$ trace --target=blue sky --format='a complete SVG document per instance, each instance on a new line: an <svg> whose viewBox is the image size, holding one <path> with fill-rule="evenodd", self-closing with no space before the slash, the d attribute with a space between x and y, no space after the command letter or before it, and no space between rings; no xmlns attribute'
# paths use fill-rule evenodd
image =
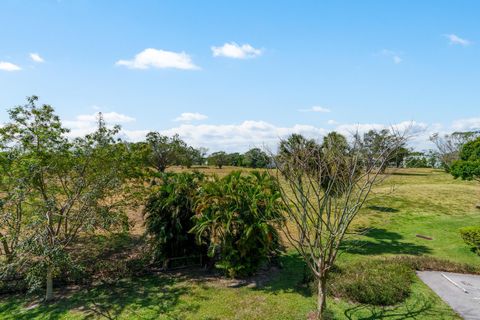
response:
<svg viewBox="0 0 480 320"><path fill-rule="evenodd" d="M242 151L252 146L271 145L281 137L294 131L317 138L332 129L345 133L412 121L419 134L412 144L418 148L428 148L427 138L430 133L480 128L480 1L195 1L1 0L0 8L0 121L7 121L7 108L23 103L26 96L36 94L42 102L52 104L75 136L91 130L95 112L103 111L108 121L121 123L127 139L138 140L150 129L170 134L177 132L195 146L208 146L211 151L222 149Z"/></svg>

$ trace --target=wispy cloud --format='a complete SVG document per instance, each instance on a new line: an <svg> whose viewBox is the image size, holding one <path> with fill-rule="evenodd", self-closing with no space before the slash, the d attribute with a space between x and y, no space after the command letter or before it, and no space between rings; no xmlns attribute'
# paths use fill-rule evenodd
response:
<svg viewBox="0 0 480 320"><path fill-rule="evenodd" d="M312 107L305 109L301 109L298 111L305 112L314 112L323 113L327 113L331 112L331 110L327 108L319 106L312 106Z"/></svg>
<svg viewBox="0 0 480 320"><path fill-rule="evenodd" d="M18 71L22 68L17 65L9 62L4 61L0 61L0 70L5 71L11 72L14 71Z"/></svg>
<svg viewBox="0 0 480 320"><path fill-rule="evenodd" d="M452 127L455 131L465 131L476 130L480 130L480 117L476 117L478 118L472 118L460 119L453 122Z"/></svg>
<svg viewBox="0 0 480 320"><path fill-rule="evenodd" d="M241 59L254 58L260 56L263 52L263 50L255 48L249 44L238 45L238 44L234 42L230 42L218 47L214 46L211 47L212 53L214 57L225 57L237 59Z"/></svg>
<svg viewBox="0 0 480 320"><path fill-rule="evenodd" d="M31 60L38 63L42 63L46 61L37 53L30 53L29 56Z"/></svg>
<svg viewBox="0 0 480 320"><path fill-rule="evenodd" d="M464 38L462 38L454 34L445 34L444 36L448 39L450 44L453 45L469 46L472 42L471 41Z"/></svg>
<svg viewBox="0 0 480 320"><path fill-rule="evenodd" d="M206 115L198 113L194 113L186 112L187 113L182 113L179 117L175 118L174 121L181 122L186 122L195 121L204 120L208 118Z"/></svg>
<svg viewBox="0 0 480 320"><path fill-rule="evenodd" d="M402 54L398 52L387 49L384 49L380 51L379 55L387 57L391 59L392 59L393 63L398 64L399 64L403 61Z"/></svg>
<svg viewBox="0 0 480 320"><path fill-rule="evenodd" d="M133 69L143 69L156 68L160 69L171 68L186 70L194 70L200 68L194 64L190 56L184 52L175 52L150 48L148 48L137 54L132 60L120 60L116 62L116 65L123 66Z"/></svg>

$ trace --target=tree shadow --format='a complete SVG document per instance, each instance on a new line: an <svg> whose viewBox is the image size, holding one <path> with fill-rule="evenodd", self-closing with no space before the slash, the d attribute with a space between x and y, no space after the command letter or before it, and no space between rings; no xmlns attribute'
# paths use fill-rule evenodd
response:
<svg viewBox="0 0 480 320"><path fill-rule="evenodd" d="M431 252L430 248L426 246L403 241L403 236L398 233L379 228L370 228L361 234L365 237L371 238L373 240L359 239L348 239L343 241L341 248L344 252L355 254L368 255L391 254L399 254L418 255L427 254Z"/></svg>
<svg viewBox="0 0 480 320"><path fill-rule="evenodd" d="M414 173L398 172L393 172L391 173L390 174L390 175L401 176L427 176L430 174L424 173Z"/></svg>
<svg viewBox="0 0 480 320"><path fill-rule="evenodd" d="M387 213L394 213L399 212L399 210L394 208L389 207L379 206L378 206L373 205L366 208L371 210Z"/></svg>
<svg viewBox="0 0 480 320"><path fill-rule="evenodd" d="M439 311L438 306L434 306L431 300L425 299L414 299L413 301L400 304L402 305L391 307L383 307L364 305L355 306L345 310L344 313L345 318L350 320L354 319L363 320L386 319L415 319L419 316L423 318L428 317L432 319L450 319L451 315L451 312L446 306Z"/></svg>
<svg viewBox="0 0 480 320"><path fill-rule="evenodd" d="M273 294L294 292L302 295L308 297L312 296L312 291L306 278L307 273L307 268L301 256L297 253L290 253L278 257L278 262L281 267L278 272L272 275L270 279L261 285L255 288L255 290L264 291Z"/></svg>
<svg viewBox="0 0 480 320"><path fill-rule="evenodd" d="M4 306L0 307L0 314L15 314L14 319L26 320L37 317L49 319L58 319L62 318L71 311L81 312L84 319L116 319L127 314L133 319L157 319L163 315L167 315L173 311L178 312L178 306L182 296L193 294L189 288L184 285L178 285L180 279L163 275L159 275L129 280L123 280L113 284L106 284L82 290L49 304L42 303L37 307L19 312L18 306L23 304L18 300ZM200 306L194 303L188 304L182 303L181 311L196 311ZM141 310L141 315L136 311Z"/></svg>

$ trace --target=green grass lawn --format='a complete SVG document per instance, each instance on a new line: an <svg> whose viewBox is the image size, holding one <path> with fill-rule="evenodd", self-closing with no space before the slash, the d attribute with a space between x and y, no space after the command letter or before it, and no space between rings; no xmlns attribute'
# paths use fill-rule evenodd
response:
<svg viewBox="0 0 480 320"><path fill-rule="evenodd" d="M115 284L64 292L57 303L26 309L32 302L32 296L21 295L0 297L0 319L210 319L306 319L309 312L315 309L315 297L301 282L303 275L303 264L294 252L290 251L280 259L284 268L273 274L267 283L256 288L243 287L231 288L223 285L221 281L211 281L187 274L164 274L122 281ZM480 201L480 186L474 182L457 181L439 170L419 169L415 170L400 170L375 190L375 197L365 207L352 228L358 229L368 227L361 235L350 235L338 260L340 265L356 260L395 255L431 256L476 266L480 265L480 257L474 254L463 242L458 233L458 228L469 225L480 224L480 210L475 209L475 203ZM383 308L356 304L333 298L328 299L328 311L334 319L457 319L456 314L417 278L412 287L412 294L403 304ZM429 240L417 237L418 233L433 239Z"/></svg>

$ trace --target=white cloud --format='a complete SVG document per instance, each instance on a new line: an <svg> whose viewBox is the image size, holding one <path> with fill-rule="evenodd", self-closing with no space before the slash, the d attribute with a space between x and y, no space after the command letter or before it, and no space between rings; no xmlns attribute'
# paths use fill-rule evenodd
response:
<svg viewBox="0 0 480 320"><path fill-rule="evenodd" d="M198 113L194 113L186 112L187 113L182 113L179 117L175 118L174 121L187 122L194 121L198 121L203 120L209 118L206 115Z"/></svg>
<svg viewBox="0 0 480 320"><path fill-rule="evenodd" d="M395 64L398 64L402 62L403 61L402 58L398 57L400 56L395 55L394 57L393 55L393 60Z"/></svg>
<svg viewBox="0 0 480 320"><path fill-rule="evenodd" d="M12 63L3 61L0 61L0 70L12 72L10 71L17 71L21 70L21 67Z"/></svg>
<svg viewBox="0 0 480 320"><path fill-rule="evenodd" d="M449 43L452 45L456 45L467 46L471 44L472 43L471 41L460 37L454 34L446 34L445 37L449 39Z"/></svg>
<svg viewBox="0 0 480 320"><path fill-rule="evenodd" d="M402 56L401 58L401 53L394 51L386 49L384 49L380 51L379 55L388 57L392 59L393 63L398 64L400 64L403 60Z"/></svg>
<svg viewBox="0 0 480 320"><path fill-rule="evenodd" d="M301 109L298 111L305 112L314 112L323 113L327 113L331 112L331 110L327 108L319 106L313 106L313 107L306 109Z"/></svg>
<svg viewBox="0 0 480 320"><path fill-rule="evenodd" d="M275 150L280 138L286 137L292 133L299 133L311 138L318 138L328 132L324 129L308 125L294 125L290 127L280 127L264 121L245 121L239 124L223 125L199 125L183 124L177 127L161 131L161 133L169 136L177 133L188 143L196 147L204 146L208 148L211 152L220 150L224 150L228 152L238 151L242 152L254 147L267 147Z"/></svg>
<svg viewBox="0 0 480 320"><path fill-rule="evenodd" d="M333 120L329 120L328 119L327 124L332 125L336 125L339 123L337 121Z"/></svg>
<svg viewBox="0 0 480 320"><path fill-rule="evenodd" d="M39 63L42 63L46 61L37 53L30 53L29 55L32 61Z"/></svg>
<svg viewBox="0 0 480 320"><path fill-rule="evenodd" d="M107 113L102 113L103 118L106 122L119 123L123 123L135 121L135 118L122 114L115 112L105 112ZM78 115L76 119L78 120L76 121L91 122L96 122L98 119L99 113L95 113L91 114L83 115Z"/></svg>
<svg viewBox="0 0 480 320"><path fill-rule="evenodd" d="M168 68L172 68L186 70L191 70L200 69L192 61L189 55L184 52L179 53L175 52L150 48L148 48L137 54L132 60L120 60L116 62L116 65L123 66L133 69L140 69L157 68L161 69Z"/></svg>
<svg viewBox="0 0 480 320"><path fill-rule="evenodd" d="M71 130L69 134L70 137L76 137L83 136L86 134L94 132L97 128L97 124L99 113L97 112L92 114L85 114L79 115L73 120L68 120L63 122L65 126ZM122 114L115 112L107 112L102 114L104 119L108 126L111 126L116 124L129 123L135 121L135 118Z"/></svg>
<svg viewBox="0 0 480 320"><path fill-rule="evenodd" d="M474 118L460 119L453 122L452 127L455 131L465 131L476 130L480 130L480 117L478 118Z"/></svg>
<svg viewBox="0 0 480 320"><path fill-rule="evenodd" d="M231 43L226 43L222 46L218 47L212 46L211 49L214 57L225 57L237 59L241 59L254 58L259 56L264 52L260 49L256 49L249 44L238 45L238 44L234 42L229 42Z"/></svg>

